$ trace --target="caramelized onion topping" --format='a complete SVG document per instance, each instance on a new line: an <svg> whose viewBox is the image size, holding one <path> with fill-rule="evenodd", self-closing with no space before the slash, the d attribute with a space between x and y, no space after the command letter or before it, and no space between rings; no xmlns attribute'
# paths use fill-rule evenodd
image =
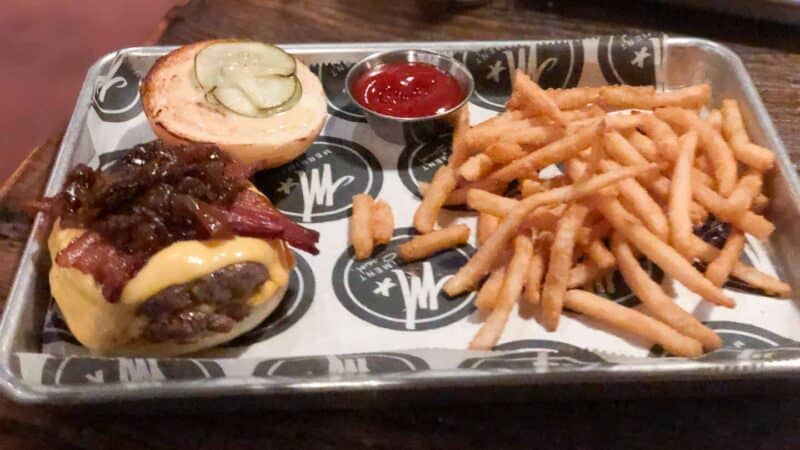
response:
<svg viewBox="0 0 800 450"><path fill-rule="evenodd" d="M125 284L146 262L151 255L175 242L186 240L228 239L237 235L282 240L297 248L316 254L319 233L294 223L279 211L264 197L249 190L248 176L252 173L253 167L236 162L212 145L168 146L157 140L131 148L118 160L104 163L102 168L95 170L81 163L70 172L62 192L39 202L37 208L55 218L61 218L61 228L84 228L89 231L61 251L55 261L62 266L73 267L90 274L103 286L104 297L113 302L117 300Z"/></svg>

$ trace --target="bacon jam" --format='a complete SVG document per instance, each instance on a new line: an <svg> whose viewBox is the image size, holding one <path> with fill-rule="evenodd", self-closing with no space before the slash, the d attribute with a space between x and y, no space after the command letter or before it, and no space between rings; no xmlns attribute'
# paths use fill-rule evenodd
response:
<svg viewBox="0 0 800 450"><path fill-rule="evenodd" d="M317 253L318 232L299 226L281 213L264 197L252 191L248 179L253 167L236 162L212 145L169 146L157 140L131 148L119 159L95 170L81 163L69 173L63 191L53 197L43 199L36 207L54 218L60 218L62 228L82 228L88 231L59 252L55 258L57 264L78 269L91 275L102 287L103 294L110 303L118 300L125 285L153 254L178 241L220 239L242 236L284 240L290 245L313 254Z"/></svg>

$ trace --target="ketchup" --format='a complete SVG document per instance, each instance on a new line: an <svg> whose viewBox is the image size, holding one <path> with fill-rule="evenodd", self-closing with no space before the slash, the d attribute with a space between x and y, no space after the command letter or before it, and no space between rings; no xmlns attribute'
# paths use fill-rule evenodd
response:
<svg viewBox="0 0 800 450"><path fill-rule="evenodd" d="M458 105L463 98L463 93L456 79L431 64L416 62L382 64L358 78L352 88L353 97L364 107L381 114L397 117L421 117L433 115L450 109Z"/></svg>

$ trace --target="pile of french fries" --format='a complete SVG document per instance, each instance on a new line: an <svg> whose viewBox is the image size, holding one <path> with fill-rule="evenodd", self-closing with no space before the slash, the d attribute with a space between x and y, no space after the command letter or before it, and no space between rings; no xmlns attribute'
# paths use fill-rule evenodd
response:
<svg viewBox="0 0 800 450"><path fill-rule="evenodd" d="M435 231L439 210L445 205L466 204L478 213L477 232L478 251L443 287L448 295L456 296L479 288L475 305L487 318L469 348L490 350L497 344L517 300L535 305L537 318L546 329L555 331L565 307L612 328L648 339L675 356L695 356L722 346L719 336L679 306L639 264L643 256L706 301L724 307L734 307L734 301L720 288L730 276L775 296L789 296L789 285L740 261L747 233L763 241L775 228L762 214L769 201L761 192L764 173L774 166L773 152L750 141L736 100L724 100L719 110L701 111L710 102L710 87L705 84L659 93L652 87L620 86L543 90L525 74L517 70L506 112L470 128L466 107L456 120L451 155L423 191L423 199L412 221L420 236L407 243L400 253L404 259L418 259L466 241L470 231L462 224ZM615 303L585 288L617 269L644 307L645 313ZM721 250L694 235L694 227L704 223L710 215L733 226ZM539 171L560 162L565 173L546 179ZM704 273L694 268L695 261L707 265ZM513 182L517 193L507 194Z"/></svg>

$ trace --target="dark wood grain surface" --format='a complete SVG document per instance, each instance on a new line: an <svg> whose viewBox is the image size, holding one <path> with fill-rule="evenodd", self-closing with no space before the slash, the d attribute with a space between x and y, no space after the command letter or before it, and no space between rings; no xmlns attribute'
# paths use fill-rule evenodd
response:
<svg viewBox="0 0 800 450"><path fill-rule="evenodd" d="M38 449L143 448L166 449L364 448L603 448L629 447L656 449L692 448L763 449L800 447L800 396L770 396L766 385L763 396L720 398L607 401L535 402L512 406L492 404L489 397L483 407L388 408L368 411L317 411L195 416L135 416L109 413L91 414L16 405L0 399L0 449ZM798 87L800 83L800 41L796 37L800 28L637 1L496 1L471 9L459 9L448 1L324 0L268 1L260 0L195 0L170 12L160 42L174 45L212 37L241 36L280 42L525 39L569 38L625 32L652 31L709 38L728 44L742 57L795 163L800 161L800 141ZM57 147L57 138L37 148L0 191L0 298L5 298L31 221L21 206L41 193Z"/></svg>

